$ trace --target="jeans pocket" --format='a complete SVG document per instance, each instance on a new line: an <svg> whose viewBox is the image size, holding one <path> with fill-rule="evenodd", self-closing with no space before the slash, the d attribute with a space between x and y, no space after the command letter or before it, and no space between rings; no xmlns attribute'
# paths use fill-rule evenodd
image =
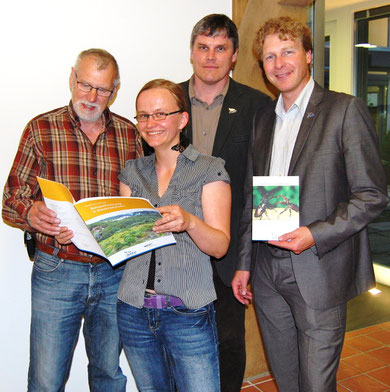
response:
<svg viewBox="0 0 390 392"><path fill-rule="evenodd" d="M41 272L53 272L59 268L63 262L62 260L57 257L50 255L46 254L45 252L37 251L34 260L33 268Z"/></svg>
<svg viewBox="0 0 390 392"><path fill-rule="evenodd" d="M184 316L189 317L197 317L207 315L210 311L210 307L211 306L207 305L205 306L200 308L194 309L190 309L184 306L180 306L172 307L172 309L175 314Z"/></svg>

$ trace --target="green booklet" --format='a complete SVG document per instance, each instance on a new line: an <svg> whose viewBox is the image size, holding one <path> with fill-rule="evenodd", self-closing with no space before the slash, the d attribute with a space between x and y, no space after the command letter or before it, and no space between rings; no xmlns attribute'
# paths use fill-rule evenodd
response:
<svg viewBox="0 0 390 392"><path fill-rule="evenodd" d="M292 231L299 227L299 176L253 176L253 196L252 219L252 240L258 241L277 240L279 236Z"/></svg>

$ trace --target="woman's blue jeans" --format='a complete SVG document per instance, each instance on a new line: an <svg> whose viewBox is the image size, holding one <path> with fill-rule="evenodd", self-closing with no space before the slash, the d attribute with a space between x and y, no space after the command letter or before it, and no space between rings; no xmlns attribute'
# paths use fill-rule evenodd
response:
<svg viewBox="0 0 390 392"><path fill-rule="evenodd" d="M88 377L90 390L96 392L126 392L126 379L119 366L119 356L121 347L116 317L117 289L124 269L113 269L108 263L92 264L64 260L37 250L32 275L32 314L30 340L30 363L28 379L28 391L41 392L63 391L68 377L73 354L78 338L83 317L84 319L83 331L88 359Z"/></svg>
<svg viewBox="0 0 390 392"><path fill-rule="evenodd" d="M189 309L184 306L169 307L161 309L149 308L137 308L120 301L117 306L118 314L118 323L123 345L138 387L141 392L145 391L174 392L176 387L179 392L220 392L218 349L218 343L213 304L194 310Z"/></svg>

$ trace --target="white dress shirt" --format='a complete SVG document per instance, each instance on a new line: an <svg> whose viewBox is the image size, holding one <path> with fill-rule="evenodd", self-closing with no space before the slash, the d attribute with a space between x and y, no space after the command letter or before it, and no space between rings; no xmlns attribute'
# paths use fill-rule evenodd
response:
<svg viewBox="0 0 390 392"><path fill-rule="evenodd" d="M293 104L286 113L282 95L281 93L279 97L275 108L276 120L270 168L269 176L287 176L291 159L296 140L305 111L314 87L314 81L311 77L307 84Z"/></svg>

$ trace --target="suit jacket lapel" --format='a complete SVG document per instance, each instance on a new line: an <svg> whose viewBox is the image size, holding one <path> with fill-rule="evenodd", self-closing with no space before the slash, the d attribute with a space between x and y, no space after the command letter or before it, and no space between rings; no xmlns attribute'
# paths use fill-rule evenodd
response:
<svg viewBox="0 0 390 392"><path fill-rule="evenodd" d="M257 175L262 176L269 175L270 164L272 153L273 140L275 124L275 109L276 101L264 108L264 114L257 123L254 143L253 158L254 166L253 171L253 175Z"/></svg>
<svg viewBox="0 0 390 392"><path fill-rule="evenodd" d="M288 174L292 175L293 172L300 155L305 145L317 116L319 109L320 109L318 105L321 101L323 97L323 90L316 82L314 88L303 117L302 121L295 144L293 151L292 157L290 162Z"/></svg>
<svg viewBox="0 0 390 392"><path fill-rule="evenodd" d="M212 155L219 156L227 140L229 140L234 129L234 125L237 117L239 116L242 103L240 101L240 97L241 93L237 86L236 82L230 78L229 87L222 106L218 125L215 137L213 148Z"/></svg>

